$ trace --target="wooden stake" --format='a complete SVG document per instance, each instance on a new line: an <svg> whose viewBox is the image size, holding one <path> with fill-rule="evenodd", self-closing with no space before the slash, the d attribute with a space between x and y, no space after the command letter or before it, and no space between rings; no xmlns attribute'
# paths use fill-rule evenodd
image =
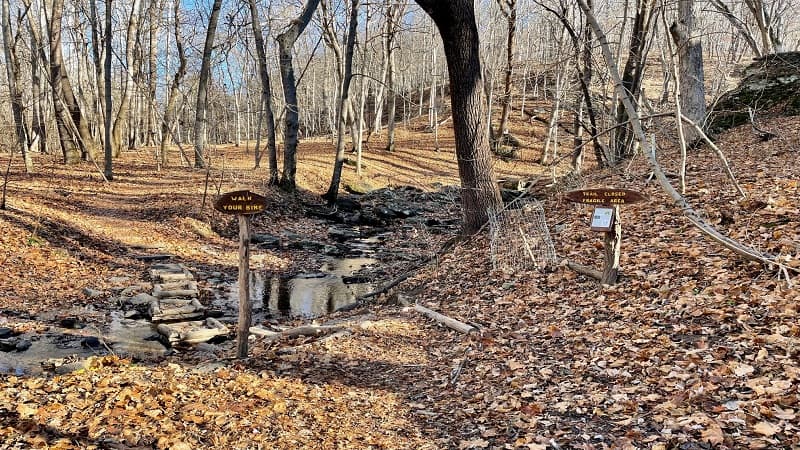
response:
<svg viewBox="0 0 800 450"><path fill-rule="evenodd" d="M239 289L239 309L237 329L237 358L246 358L248 351L248 340L252 317L252 311L250 299L250 273L249 264L250 250L249 246L250 240L250 230L251 216L247 215L239 214L239 273L238 277Z"/></svg>
<svg viewBox="0 0 800 450"><path fill-rule="evenodd" d="M621 229L620 210L619 206L614 206L613 225L613 229L604 233L604 266L601 283L612 285L616 283L618 275L620 254L621 234Z"/></svg>

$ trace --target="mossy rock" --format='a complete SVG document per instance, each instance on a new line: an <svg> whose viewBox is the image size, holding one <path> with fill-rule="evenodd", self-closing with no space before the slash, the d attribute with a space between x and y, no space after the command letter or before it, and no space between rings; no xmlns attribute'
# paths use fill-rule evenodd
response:
<svg viewBox="0 0 800 450"><path fill-rule="evenodd" d="M717 134L728 129L750 122L749 109L753 110L760 120L768 117L800 115L800 72L797 68L800 64L800 51L768 55L757 59L743 70L744 77L735 89L724 94L714 107L709 120L709 131L713 134Z"/></svg>
<svg viewBox="0 0 800 450"><path fill-rule="evenodd" d="M348 182L344 184L345 191L353 194L362 195L367 194L373 191L376 188L368 182L363 180L358 180L356 181Z"/></svg>

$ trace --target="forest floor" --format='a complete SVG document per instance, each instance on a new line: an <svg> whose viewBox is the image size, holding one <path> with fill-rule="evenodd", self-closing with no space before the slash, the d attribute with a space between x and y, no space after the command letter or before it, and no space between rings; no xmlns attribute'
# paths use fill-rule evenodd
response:
<svg viewBox="0 0 800 450"><path fill-rule="evenodd" d="M316 319L321 323L335 320L349 331L331 339L301 338L268 343L253 341L249 359L235 360L230 341L203 351L186 350L160 358L131 360L113 355L92 358L82 370L62 375L0 375L0 448L318 449L337 448L435 449L448 448L605 449L800 448L800 277L793 271L789 281L771 268L745 261L703 236L660 189L640 155L618 170L597 170L590 162L582 179L568 181L571 186L628 188L645 193L649 201L622 206L623 234L620 283L605 287L561 265L547 270L493 271L486 235L463 241L389 292L362 307ZM64 168L54 158L37 157L35 174L25 174L17 161L12 161L7 210L0 212L0 325L16 332L60 329L54 312L67 311L100 328L115 305L113 294L120 279L146 280L147 265L133 255L155 248L194 270L236 277L236 218L215 212L209 205L215 192L249 188L268 197L267 213L254 218L255 232L324 235L330 224L303 214L327 186L334 149L328 141L303 142L298 171L299 195L289 195L265 186L266 169L250 170L252 156L239 147L213 149L209 196L203 206L205 171L172 166L157 173L151 150L129 151L115 163L115 181L105 184L92 164ZM718 229L745 244L780 257L788 267L800 268L800 118L772 120L767 128L778 137L765 142L747 126L731 130L718 140L748 197L740 200L710 149L701 147L689 157L687 197ZM365 179L375 188L410 185L429 192L458 182L451 129L444 129L436 152L432 134L411 130L400 131L397 153L382 152L377 136L364 151ZM567 202L554 186L541 196L558 258L598 267L602 258L602 238L589 230L590 207ZM553 171L538 164L544 125L519 122L513 130L527 144L519 159L494 164L498 176L549 177ZM254 250L257 266L274 273L298 271L307 255L286 249ZM404 306L404 302L417 302L480 329L468 336L441 326ZM421 233L412 238L429 257L451 234ZM669 173L677 173L677 152L667 138L661 145L660 159ZM385 282L417 264L393 263L385 272ZM354 169L346 166L345 182L356 180Z"/></svg>

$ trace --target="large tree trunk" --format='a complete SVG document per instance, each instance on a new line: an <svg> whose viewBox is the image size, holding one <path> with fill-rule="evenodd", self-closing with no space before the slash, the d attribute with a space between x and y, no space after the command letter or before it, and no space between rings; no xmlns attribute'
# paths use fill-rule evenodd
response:
<svg viewBox="0 0 800 450"><path fill-rule="evenodd" d="M104 71L104 154L104 172L105 178L109 181L113 179L113 161L112 128L112 91L111 87L112 79L112 66L111 62L112 56L112 38L111 34L112 24L112 0L106 0L105 11L105 33L104 40L105 48Z"/></svg>
<svg viewBox="0 0 800 450"><path fill-rule="evenodd" d="M222 0L214 0L209 21L203 53L201 68L198 85L194 131L195 150L194 161L194 167L199 168L205 168L204 153L206 139L207 117L206 118L208 93L207 89L211 68L211 58L220 9Z"/></svg>
<svg viewBox="0 0 800 450"><path fill-rule="evenodd" d="M45 125L44 115L45 103L42 99L46 91L44 91L45 86L42 81L41 74L41 65L47 65L46 57L41 49L40 33L33 29L34 21L30 19L34 15L29 11L28 29L30 36L31 82L32 92L32 100L31 143L38 143L40 153L47 153L47 128Z"/></svg>
<svg viewBox="0 0 800 450"><path fill-rule="evenodd" d="M679 63L680 99L682 113L698 125L703 126L706 114L704 79L703 53L701 40L693 36L695 29L695 17L693 9L694 0L679 0L678 21L673 23L669 30L676 45ZM685 131L685 139L690 145L700 139L698 132L692 127L687 127Z"/></svg>
<svg viewBox="0 0 800 450"><path fill-rule="evenodd" d="M503 98L501 99L502 107L501 117L498 129L498 136L502 136L508 133L507 125L511 107L511 93L513 69L514 47L514 42L516 30L517 12L517 0L496 0L507 23L506 56L506 64L504 76L504 85Z"/></svg>
<svg viewBox="0 0 800 450"><path fill-rule="evenodd" d="M157 33L159 25L159 18L161 17L160 2L156 0L151 0L148 11L149 32L148 41L148 85L146 115L146 124L145 128L146 136L143 142L147 145L155 145L157 140L156 107L156 98L158 74L156 54L158 47L158 42Z"/></svg>
<svg viewBox="0 0 800 450"><path fill-rule="evenodd" d="M297 96L292 54L292 49L297 39L309 23L314 12L321 0L308 0L298 18L292 21L288 28L278 35L276 39L279 45L279 63L283 87L285 106L284 120L285 124L284 139L284 158L283 171L280 185L284 190L293 191L297 188L295 180L299 122Z"/></svg>
<svg viewBox="0 0 800 450"><path fill-rule="evenodd" d="M349 94L349 90L352 78L352 63L356 37L360 0L352 0L345 54L343 78L338 108L339 112L339 118L337 136L336 157L331 181L328 191L322 196L331 204L335 204L338 197L338 191L340 183L344 157L345 108L348 103Z"/></svg>
<svg viewBox="0 0 800 450"><path fill-rule="evenodd" d="M112 142L114 150L114 156L117 157L122 153L123 147L130 144L129 140L123 140L123 130L130 128L129 121L132 98L135 89L134 82L134 73L135 57L134 53L136 44L139 26L141 4L141 0L133 0L130 13L127 29L125 55L125 79L122 96L120 100L117 115L114 122L112 134ZM128 136L132 133L128 132Z"/></svg>
<svg viewBox="0 0 800 450"><path fill-rule="evenodd" d="M502 204L498 187L494 180L491 162L491 155L485 122L486 113L479 53L479 39L472 0L415 0L428 13L436 24L443 40L448 67L457 159L462 187L461 198L464 219L463 232L468 235L477 232L487 222L489 210L499 210Z"/></svg>
<svg viewBox="0 0 800 450"><path fill-rule="evenodd" d="M63 0L54 0L49 27L50 53L50 70L54 111L65 164L76 164L82 157L89 158L93 153L93 141L85 118L81 111L76 99L64 65L61 40L62 21L64 4Z"/></svg>
<svg viewBox="0 0 800 450"><path fill-rule="evenodd" d="M397 94L395 87L395 53L394 49L399 19L403 13L405 4L399 5L395 4L393 0L387 0L387 19L385 43L385 53L387 60L386 82L387 88L387 143L386 150L390 152L395 151L396 100Z"/></svg>
<svg viewBox="0 0 800 450"><path fill-rule="evenodd" d="M161 139L159 152L160 166L166 166L168 162L167 151L167 145L173 134L174 125L176 117L177 101L179 94L179 88L186 71L187 62L182 39L180 33L180 4L181 0L174 0L174 34L179 61L179 65L171 83L164 115L161 127Z"/></svg>
<svg viewBox="0 0 800 450"><path fill-rule="evenodd" d="M257 9L256 0L248 0L250 11L255 44L257 52L258 65L262 89L261 94L262 104L265 109L267 136L267 150L269 162L270 176L268 182L269 185L274 185L278 183L279 179L279 174L277 162L277 154L275 130L274 109L272 99L271 82L266 60L266 54L264 41L261 29L261 19ZM258 167L260 157L256 156L255 166Z"/></svg>
<svg viewBox="0 0 800 450"><path fill-rule="evenodd" d="M9 0L3 0L0 3L0 14L2 17L2 35L9 94L11 102L13 120L14 124L17 146L24 160L26 172L32 172L33 168L28 149L24 120L23 115L22 96L19 89L20 83L20 68L16 53L16 45L15 40L12 35L10 16L10 7Z"/></svg>
<svg viewBox="0 0 800 450"><path fill-rule="evenodd" d="M644 68L646 46L648 35L652 27L652 19L654 15L654 0L636 0L636 11L628 51L628 55L622 76L622 84L624 89L630 93L631 98L638 100L640 94ZM633 155L635 138L629 125L624 125L619 128L614 136L614 152L611 163L616 164L624 159L629 158ZM621 100L617 103L616 116L616 124L623 124L628 122L629 116ZM638 104L634 103L634 108L638 109Z"/></svg>

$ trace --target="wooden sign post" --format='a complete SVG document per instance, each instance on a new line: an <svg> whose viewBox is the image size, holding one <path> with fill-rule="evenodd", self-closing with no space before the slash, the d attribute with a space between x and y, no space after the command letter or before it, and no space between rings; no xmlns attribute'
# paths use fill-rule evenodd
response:
<svg viewBox="0 0 800 450"><path fill-rule="evenodd" d="M620 249L622 235L620 213L620 205L638 202L646 200L645 196L635 191L624 189L601 188L572 191L566 194L566 198L570 201L580 203L597 205L593 212L590 230L595 231L602 231L604 235L604 269L599 275L600 282L604 284L616 284L619 270Z"/></svg>
<svg viewBox="0 0 800 450"><path fill-rule="evenodd" d="M248 351L248 340L252 319L252 308L250 300L250 270L249 266L250 250L250 234L251 216L255 214L264 213L266 202L266 198L246 190L226 193L220 196L214 203L214 208L221 212L229 214L237 214L239 221L239 264L238 273L239 293L238 297L239 309L237 328L237 358L246 358Z"/></svg>

